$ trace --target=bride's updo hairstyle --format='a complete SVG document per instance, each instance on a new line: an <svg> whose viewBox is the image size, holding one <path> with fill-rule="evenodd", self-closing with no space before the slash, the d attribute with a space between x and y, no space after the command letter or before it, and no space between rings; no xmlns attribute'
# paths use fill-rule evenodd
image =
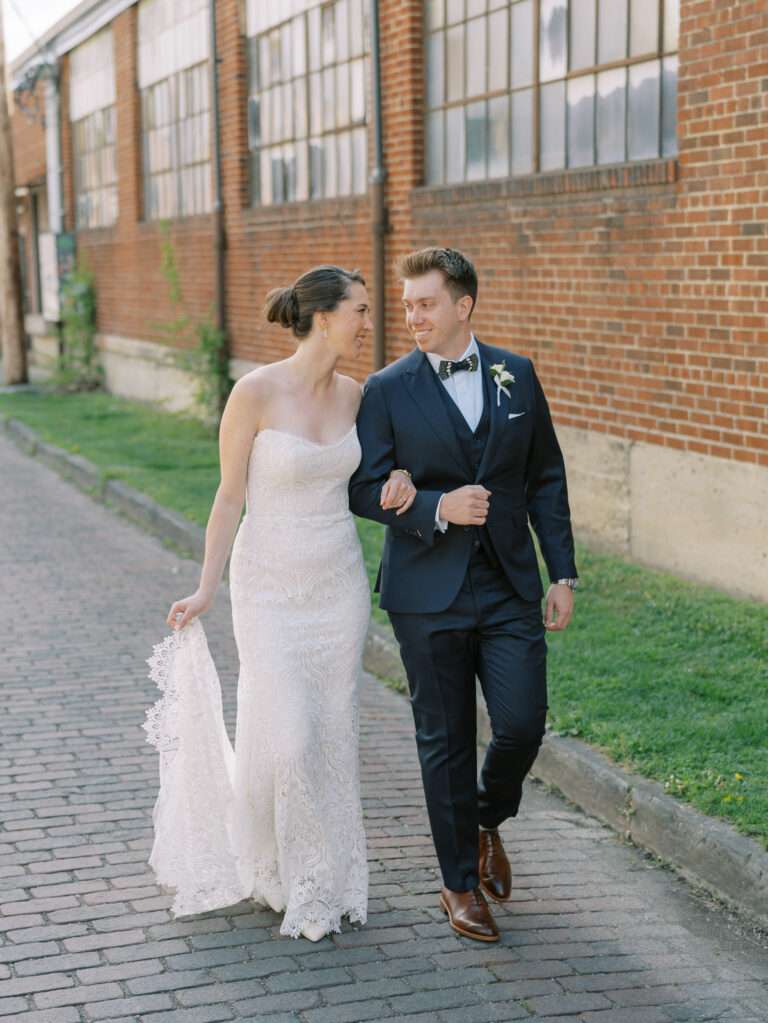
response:
<svg viewBox="0 0 768 1023"><path fill-rule="evenodd" d="M296 338L303 339L310 334L315 312L332 312L348 295L350 284L357 283L365 285L365 280L359 270L347 270L335 265L319 265L301 275L292 286L274 288L267 294L264 309L266 319L291 330Z"/></svg>

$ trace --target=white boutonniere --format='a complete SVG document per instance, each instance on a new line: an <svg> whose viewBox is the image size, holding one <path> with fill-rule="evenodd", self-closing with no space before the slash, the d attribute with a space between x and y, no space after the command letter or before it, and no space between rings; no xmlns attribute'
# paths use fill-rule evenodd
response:
<svg viewBox="0 0 768 1023"><path fill-rule="evenodd" d="M515 383L515 376L506 370L505 362L494 364L490 367L497 390L497 406L500 406L500 399L502 391L508 398L512 397L506 385L511 383Z"/></svg>

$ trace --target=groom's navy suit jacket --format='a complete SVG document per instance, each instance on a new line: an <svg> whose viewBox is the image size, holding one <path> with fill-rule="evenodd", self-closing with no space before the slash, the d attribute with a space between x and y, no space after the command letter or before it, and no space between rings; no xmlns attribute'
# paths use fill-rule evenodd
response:
<svg viewBox="0 0 768 1023"><path fill-rule="evenodd" d="M486 375L485 400L491 406L488 439L478 467L472 466L438 388L443 387L425 355L417 349L367 379L357 422L363 458L349 485L350 509L357 515L384 523L387 527L377 587L382 609L403 613L429 613L443 611L452 604L464 580L477 533L474 528L449 524L446 533L435 530L435 514L441 494L468 484L481 484L491 492L486 534L499 564L517 594L526 600L540 600L543 591L528 521L535 530L551 580L576 576L564 464L542 388L529 359L479 342L480 372ZM401 516L381 509L378 499L392 468L409 469L418 492L411 508ZM506 385L510 398L501 391L499 405L490 366L503 362L516 381Z"/></svg>

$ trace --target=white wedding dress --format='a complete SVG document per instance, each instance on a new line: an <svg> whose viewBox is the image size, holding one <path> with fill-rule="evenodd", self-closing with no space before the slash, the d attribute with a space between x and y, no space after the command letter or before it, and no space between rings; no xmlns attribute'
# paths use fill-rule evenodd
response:
<svg viewBox="0 0 768 1023"><path fill-rule="evenodd" d="M338 932L342 915L359 924L366 921L368 874L359 787L358 744L358 695L363 645L370 612L370 595L359 541L348 505L347 484L361 457L355 428L334 444L321 445L287 432L265 429L255 437L248 468L246 513L236 536L229 567L234 630L240 660L234 752L224 726L219 682L199 620L166 638L149 660L150 674L164 694L147 715L148 740L160 751L160 790L154 812L155 840L149 861L161 885L175 889L174 915L196 913L250 899L285 913L280 932L295 937L305 931Z"/></svg>

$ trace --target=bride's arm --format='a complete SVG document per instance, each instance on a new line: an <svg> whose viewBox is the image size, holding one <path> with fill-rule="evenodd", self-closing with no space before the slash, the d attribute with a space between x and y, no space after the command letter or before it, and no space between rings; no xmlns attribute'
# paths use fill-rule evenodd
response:
<svg viewBox="0 0 768 1023"><path fill-rule="evenodd" d="M221 476L206 527L204 559L199 586L194 594L173 603L168 614L167 623L175 628L181 628L210 607L221 579L239 521L245 496L247 466L258 422L259 386L257 380L243 378L235 384L226 405L221 421L219 439ZM182 617L176 620L177 613Z"/></svg>

